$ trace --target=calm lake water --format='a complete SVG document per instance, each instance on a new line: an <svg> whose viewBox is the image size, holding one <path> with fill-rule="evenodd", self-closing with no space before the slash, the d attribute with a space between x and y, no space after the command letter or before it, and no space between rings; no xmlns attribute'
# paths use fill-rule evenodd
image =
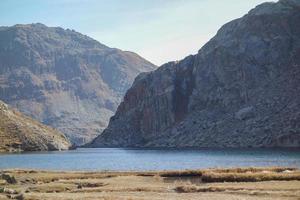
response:
<svg viewBox="0 0 300 200"><path fill-rule="evenodd" d="M0 154L0 169L15 168L46 169L49 170L88 170L92 171L99 170L117 170L128 171L133 170L137 171L154 170L167 170L190 169L196 169L216 167L231 167L254 166L283 166L296 167L300 168L300 150L285 150L275 149L269 150L263 149L257 150L243 149L227 150L213 149L191 150L173 150L151 149L129 149L107 148L92 149L79 148L79 149L70 151L56 152L29 153L9 154Z"/></svg>

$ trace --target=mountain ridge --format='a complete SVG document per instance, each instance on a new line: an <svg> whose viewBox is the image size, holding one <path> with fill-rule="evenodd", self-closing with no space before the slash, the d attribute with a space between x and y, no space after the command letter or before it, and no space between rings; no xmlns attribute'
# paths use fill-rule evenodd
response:
<svg viewBox="0 0 300 200"><path fill-rule="evenodd" d="M110 119L110 123L103 133L90 143L88 147L300 147L299 125L300 115L299 87L300 82L298 77L300 62L299 58L300 50L300 12L299 1L289 0L282 0L276 3L264 3L251 10L248 14L241 18L232 21L222 26L215 36L199 50L198 54L189 56L178 62L170 62L149 73L143 73L136 78L132 86L127 92L115 115Z"/></svg>
<svg viewBox="0 0 300 200"><path fill-rule="evenodd" d="M113 48L108 47L89 37L73 30L56 27L48 27L40 23L35 24L19 25L8 27L0 28L0 99L26 114L43 123L56 128L67 135L73 143L79 145L88 142L97 135L106 127L109 117L112 116L123 96L126 91L131 85L135 76L141 72L154 70L156 66L134 53Z"/></svg>

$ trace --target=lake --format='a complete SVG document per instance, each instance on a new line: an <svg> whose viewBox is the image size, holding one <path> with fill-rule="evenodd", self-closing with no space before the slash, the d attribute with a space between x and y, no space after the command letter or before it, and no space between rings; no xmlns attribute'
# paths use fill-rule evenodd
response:
<svg viewBox="0 0 300 200"><path fill-rule="evenodd" d="M0 169L19 168L41 169L50 170L86 170L91 171L104 170L108 170L112 171L116 170L127 171L166 170L200 169L218 167L222 168L227 167L236 167L251 166L255 167L268 166L281 166L296 167L300 168L300 150L264 149L210 149L188 150L168 149L170 150L158 149L129 149L107 148L97 148L93 149L84 148L80 148L71 151L41 152L29 153L7 154L0 154Z"/></svg>

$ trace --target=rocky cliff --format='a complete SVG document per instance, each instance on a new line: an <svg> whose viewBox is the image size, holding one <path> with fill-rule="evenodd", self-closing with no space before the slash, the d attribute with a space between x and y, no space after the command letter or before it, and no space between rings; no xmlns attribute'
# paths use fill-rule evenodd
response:
<svg viewBox="0 0 300 200"><path fill-rule="evenodd" d="M225 24L211 40L195 55L187 57L181 61L168 63L153 72L140 74L126 94L116 113L110 120L109 126L105 129L103 133L88 145L92 147L300 147L300 0L281 0L276 3L265 3L256 7L243 17Z"/></svg>
<svg viewBox="0 0 300 200"><path fill-rule="evenodd" d="M148 71L153 70L155 66L134 53L108 47L86 36L72 30L67 30L57 27L48 27L42 24L31 24L27 25L17 25L10 27L0 27L0 99L16 108L22 112L46 124L56 128L67 135L75 144L81 144L91 140L106 127L110 117L112 116L126 91L131 85L137 74Z"/></svg>
<svg viewBox="0 0 300 200"><path fill-rule="evenodd" d="M13 151L41 151L62 150L66 150L70 148L71 144L67 138L61 133L47 126L43 125L36 121L24 115L17 111L10 108L4 103L0 100L0 152Z"/></svg>

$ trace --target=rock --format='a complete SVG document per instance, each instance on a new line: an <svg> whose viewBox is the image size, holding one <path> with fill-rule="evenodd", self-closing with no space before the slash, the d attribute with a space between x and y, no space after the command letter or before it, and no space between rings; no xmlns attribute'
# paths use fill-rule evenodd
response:
<svg viewBox="0 0 300 200"><path fill-rule="evenodd" d="M107 126L108 120L112 116L126 91L131 85L137 73L146 72L155 69L155 66L135 53L108 47L87 36L71 30L66 30L59 27L49 27L39 24L16 25L9 27L0 27L0 99L27 115L45 124L53 127L67 135L71 142L80 145L89 141L98 135Z"/></svg>
<svg viewBox="0 0 300 200"><path fill-rule="evenodd" d="M239 110L239 111L235 113L236 118L240 120L243 120L248 119L254 117L254 108L252 107L246 107Z"/></svg>
<svg viewBox="0 0 300 200"><path fill-rule="evenodd" d="M23 194L18 194L12 195L14 194L9 194L6 196L10 199L12 199L23 200L24 198Z"/></svg>
<svg viewBox="0 0 300 200"><path fill-rule="evenodd" d="M18 194L18 192L16 190L7 188L4 188L4 193L9 194Z"/></svg>
<svg viewBox="0 0 300 200"><path fill-rule="evenodd" d="M1 179L5 180L7 183L12 184L18 183L17 182L14 176L13 176L9 174L1 174Z"/></svg>
<svg viewBox="0 0 300 200"><path fill-rule="evenodd" d="M284 170L283 173L293 173L293 171L289 170Z"/></svg>
<svg viewBox="0 0 300 200"><path fill-rule="evenodd" d="M300 16L299 1L291 0L281 0L276 3L265 3L256 7L243 17L232 21L224 25L212 39L200 49L196 55L189 56L178 62L170 62L161 66L155 71L139 75L135 80L132 86L127 92L115 115L111 118L108 126L103 133L90 143L88 147L221 147L300 147L298 134L300 130L300 86L300 56Z"/></svg>
<svg viewBox="0 0 300 200"><path fill-rule="evenodd" d="M18 200L23 200L24 198L23 194L17 194L19 195L15 195L14 198Z"/></svg>
<svg viewBox="0 0 300 200"><path fill-rule="evenodd" d="M292 148L295 147L299 147L300 145L300 134L294 133L288 133L290 134L285 134L281 135L274 139L272 144L277 147L288 147Z"/></svg>

